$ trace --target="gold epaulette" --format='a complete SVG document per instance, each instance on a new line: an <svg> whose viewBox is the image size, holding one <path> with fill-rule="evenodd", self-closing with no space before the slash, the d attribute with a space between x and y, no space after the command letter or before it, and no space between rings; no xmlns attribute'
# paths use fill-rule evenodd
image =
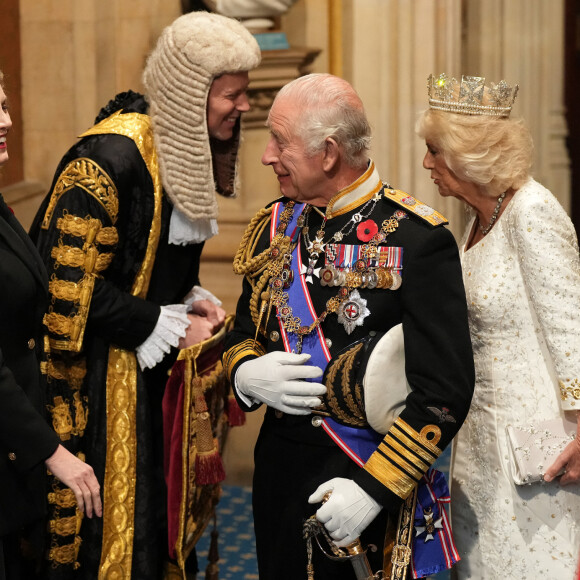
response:
<svg viewBox="0 0 580 580"><path fill-rule="evenodd" d="M413 213L433 225L444 225L448 224L448 220L441 214L431 207L425 204L409 194L403 191L386 187L384 191L384 197L395 202L409 212Z"/></svg>
<svg viewBox="0 0 580 580"><path fill-rule="evenodd" d="M422 477L440 455L441 451L437 445L441 436L441 430L435 425L426 425L419 433L399 417L387 433L377 449L366 462L364 469L395 494L403 499L407 498Z"/></svg>

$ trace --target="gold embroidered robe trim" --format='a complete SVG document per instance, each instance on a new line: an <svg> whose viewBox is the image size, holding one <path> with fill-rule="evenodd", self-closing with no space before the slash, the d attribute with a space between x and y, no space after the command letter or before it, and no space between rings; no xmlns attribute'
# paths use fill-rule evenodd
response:
<svg viewBox="0 0 580 580"><path fill-rule="evenodd" d="M56 396L54 399L54 405L47 405L52 417L52 425L54 430L61 440L69 440L73 429L73 423L71 413L67 402L60 396Z"/></svg>
<svg viewBox="0 0 580 580"><path fill-rule="evenodd" d="M49 337L49 343L52 348L62 350L69 350L75 352L79 352L81 348L83 339L86 322L88 306L81 305L77 314L72 316L66 316L53 312L49 312L43 317L43 322L51 333L66 337L60 340Z"/></svg>
<svg viewBox="0 0 580 580"><path fill-rule="evenodd" d="M102 245L115 245L118 241L118 235L116 227L103 227L100 220L92 218L83 218L73 215L67 213L57 220L57 227L62 233L82 238L90 243L94 241Z"/></svg>
<svg viewBox="0 0 580 580"><path fill-rule="evenodd" d="M91 245L83 249L61 244L52 248L51 255L59 264L64 266L81 268L88 273L98 273L107 269L113 258L113 253L99 253L96 247Z"/></svg>
<svg viewBox="0 0 580 580"><path fill-rule="evenodd" d="M76 499L73 491L69 488L65 488L56 490L48 494L48 499L49 503L57 505L62 508L70 508L76 506Z"/></svg>
<svg viewBox="0 0 580 580"><path fill-rule="evenodd" d="M48 555L48 560L61 565L70 564L74 564L75 570L79 566L76 562L81 542L81 538L77 536L72 544L69 544L50 548Z"/></svg>
<svg viewBox="0 0 580 580"><path fill-rule="evenodd" d="M132 560L134 528L135 506L137 441L136 426L136 412L137 362L134 353L111 346L109 353L107 380L107 446L103 492L103 537L99 578L113 580L130 580Z"/></svg>
<svg viewBox="0 0 580 580"><path fill-rule="evenodd" d="M140 271L135 281L132 291L133 295L144 298L147 292L161 228L161 210L162 188L159 170L157 153L154 146L153 135L150 118L146 115L136 113L122 114L120 110L84 133L80 137L101 134L116 134L128 137L135 143L143 159L152 178L155 202L154 217L150 231L146 255Z"/></svg>
<svg viewBox="0 0 580 580"><path fill-rule="evenodd" d="M133 548L137 445L136 428L136 407L137 363L135 353L111 346L109 353L107 380L107 444L104 489L103 523L103 544L98 578L114 580L131 580L131 571ZM123 135L133 140L139 150L153 181L154 211L145 258L133 284L131 294L145 299L149 285L160 235L161 223L162 189L150 118L145 115L134 113L122 115L118 111L82 135L111 134Z"/></svg>
<svg viewBox="0 0 580 580"><path fill-rule="evenodd" d="M72 389L80 389L86 376L86 362L84 358L69 366L59 362L55 363L52 359L47 362L41 362L41 369L44 374L53 379L66 381Z"/></svg>
<svg viewBox="0 0 580 580"><path fill-rule="evenodd" d="M42 224L42 229L48 229L55 209L60 197L68 191L76 187L83 189L93 197L104 207L114 224L118 214L118 193L114 183L110 177L99 165L89 158L77 158L68 163L59 176L52 193Z"/></svg>
<svg viewBox="0 0 580 580"><path fill-rule="evenodd" d="M247 356L252 356L254 355L258 357L262 356L267 353L265 349L259 342L249 339L236 345L225 352L222 358L224 368L229 376L238 362L243 358Z"/></svg>
<svg viewBox="0 0 580 580"><path fill-rule="evenodd" d="M79 533L82 520L82 513L77 509L76 515L68 517L50 520L49 525L49 531L60 536L67 536Z"/></svg>
<svg viewBox="0 0 580 580"><path fill-rule="evenodd" d="M61 315L53 311L53 306L49 307L49 311L44 321L51 332L60 335L64 339L55 339L50 336L49 343L51 348L75 352L81 352L89 308L94 286L94 280L97 274L105 270L111 262L113 257L113 253L100 253L95 245L95 241L102 228L102 223L99 219L87 218L78 218L67 213L57 220L57 228L60 232L60 238L57 246L51 248L51 255L58 264L68 267L81 268L83 272L82 278L77 283L60 280L53 274L49 283L49 290L53 299L66 301L74 303L75 310L68 316ZM82 248L62 244L62 237L66 234L76 236L80 228L83 230L84 243Z"/></svg>

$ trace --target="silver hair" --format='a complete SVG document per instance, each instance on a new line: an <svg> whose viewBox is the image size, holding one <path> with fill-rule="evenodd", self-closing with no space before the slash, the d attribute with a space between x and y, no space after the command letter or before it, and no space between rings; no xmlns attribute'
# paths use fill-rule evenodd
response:
<svg viewBox="0 0 580 580"><path fill-rule="evenodd" d="M294 80L283 87L275 99L292 98L301 111L297 125L292 129L303 140L307 154L312 155L324 149L326 139L332 137L343 150L345 163L354 167L367 162L371 138L371 129L365 113L362 101L352 86L345 80L330 74L310 74Z"/></svg>

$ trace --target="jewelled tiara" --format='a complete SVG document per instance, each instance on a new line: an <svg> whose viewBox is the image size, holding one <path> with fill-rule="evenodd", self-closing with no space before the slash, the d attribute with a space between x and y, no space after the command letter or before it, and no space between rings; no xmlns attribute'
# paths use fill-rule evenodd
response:
<svg viewBox="0 0 580 580"><path fill-rule="evenodd" d="M518 84L512 87L502 80L497 84L492 83L485 87L485 77L461 76L461 84L454 78L449 78L444 72L436 77L431 74L428 78L428 92L430 108L454 113L470 115L484 115L502 117L509 117L514 102L519 88ZM459 93L456 92L459 84Z"/></svg>

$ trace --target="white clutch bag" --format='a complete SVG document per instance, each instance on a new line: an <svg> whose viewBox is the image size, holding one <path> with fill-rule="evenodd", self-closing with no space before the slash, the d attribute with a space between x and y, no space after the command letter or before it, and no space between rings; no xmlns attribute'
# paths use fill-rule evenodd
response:
<svg viewBox="0 0 580 580"><path fill-rule="evenodd" d="M525 485L542 480L545 471L553 462L570 441L574 440L576 433L576 422L567 419L558 418L523 427L518 427L510 425L506 427L510 469L513 480L516 485Z"/></svg>

